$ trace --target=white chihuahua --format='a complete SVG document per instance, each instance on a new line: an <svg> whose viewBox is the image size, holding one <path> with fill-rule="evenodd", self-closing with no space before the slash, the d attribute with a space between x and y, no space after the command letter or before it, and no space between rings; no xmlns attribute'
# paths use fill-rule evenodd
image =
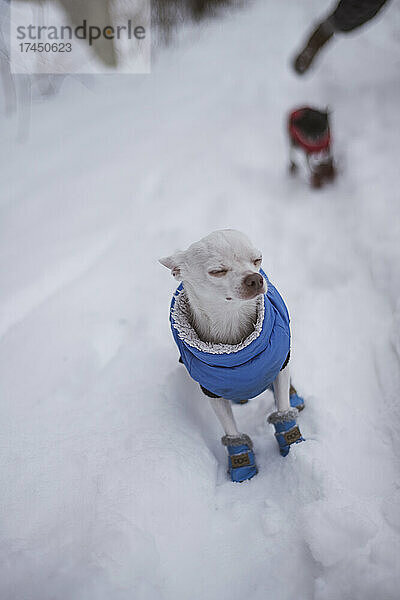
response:
<svg viewBox="0 0 400 600"><path fill-rule="evenodd" d="M290 337L289 316L282 298L261 269L262 255L241 232L233 230L214 231L185 250L159 260L181 283L172 300L170 318L173 335L180 352L180 359L208 397L225 433L222 442L227 447L229 456L229 472L233 481L243 481L252 477L257 473L252 443L248 435L239 432L232 411L231 402L244 403L272 386L277 409L268 419L275 427L275 433L282 457L287 455L291 444L303 441L296 420L297 412L304 407L304 401L290 384L289 366L290 350Z"/></svg>

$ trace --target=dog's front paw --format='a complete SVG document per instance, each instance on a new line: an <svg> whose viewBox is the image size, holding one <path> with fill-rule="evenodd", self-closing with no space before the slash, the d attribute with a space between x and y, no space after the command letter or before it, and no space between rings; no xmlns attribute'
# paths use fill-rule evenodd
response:
<svg viewBox="0 0 400 600"><path fill-rule="evenodd" d="M225 435L221 440L222 444L226 446L228 451L228 472L233 482L242 482L250 479L256 475L258 471L255 461L252 442L249 436L245 434L241 434L238 436L229 436Z"/></svg>
<svg viewBox="0 0 400 600"><path fill-rule="evenodd" d="M275 436L279 446L280 454L284 457L288 455L291 445L305 441L296 422L298 411L296 408L292 408L286 411L277 411L271 414L268 418L268 422L274 425L275 431Z"/></svg>

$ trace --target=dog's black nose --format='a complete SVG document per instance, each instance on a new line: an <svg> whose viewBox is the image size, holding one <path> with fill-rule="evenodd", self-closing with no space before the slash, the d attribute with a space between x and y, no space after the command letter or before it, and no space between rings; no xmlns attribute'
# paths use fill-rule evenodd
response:
<svg viewBox="0 0 400 600"><path fill-rule="evenodd" d="M262 276L258 273L255 273L248 275L244 278L243 283L247 288L249 288L254 291L258 291L262 289L264 281Z"/></svg>

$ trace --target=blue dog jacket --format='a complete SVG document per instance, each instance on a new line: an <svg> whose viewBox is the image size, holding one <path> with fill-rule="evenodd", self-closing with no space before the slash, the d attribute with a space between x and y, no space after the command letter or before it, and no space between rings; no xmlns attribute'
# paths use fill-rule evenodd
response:
<svg viewBox="0 0 400 600"><path fill-rule="evenodd" d="M209 391L218 396L238 402L258 396L272 384L287 358L290 348L290 335L289 316L285 303L277 290L268 280L262 269L260 272L268 283L267 294L259 297L257 320L254 331L244 340L236 345L207 343L201 340L191 325L188 299L182 283L177 289L172 299L170 311L170 319L172 332L183 362L192 378Z"/></svg>

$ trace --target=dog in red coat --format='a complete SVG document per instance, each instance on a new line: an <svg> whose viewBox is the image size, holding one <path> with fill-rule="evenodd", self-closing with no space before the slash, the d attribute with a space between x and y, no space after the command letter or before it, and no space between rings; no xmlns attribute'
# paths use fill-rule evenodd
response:
<svg viewBox="0 0 400 600"><path fill-rule="evenodd" d="M299 150L305 154L306 160L310 175L310 182L313 188L320 188L325 182L334 180L335 174L335 170L334 163L331 151L331 135L329 123L329 113L308 107L302 107L291 112L288 119L288 129L290 144L290 172L295 173L298 167L294 159L295 150Z"/></svg>

